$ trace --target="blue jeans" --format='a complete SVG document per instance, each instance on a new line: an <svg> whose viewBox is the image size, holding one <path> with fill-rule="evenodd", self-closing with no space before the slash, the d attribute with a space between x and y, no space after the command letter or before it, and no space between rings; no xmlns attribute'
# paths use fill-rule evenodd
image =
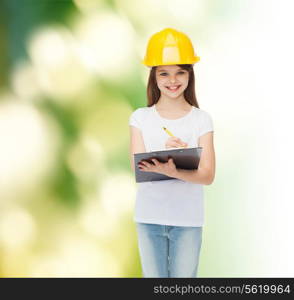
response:
<svg viewBox="0 0 294 300"><path fill-rule="evenodd" d="M202 240L202 227L196 227L174 226L153 224L141 223L136 223L139 251L143 273L144 277L186 277L193 278L197 277L197 273L199 257Z"/></svg>

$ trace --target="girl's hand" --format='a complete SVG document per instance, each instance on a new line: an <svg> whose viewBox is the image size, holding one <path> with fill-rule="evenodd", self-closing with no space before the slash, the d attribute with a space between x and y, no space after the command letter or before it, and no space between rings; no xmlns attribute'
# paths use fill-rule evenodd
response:
<svg viewBox="0 0 294 300"><path fill-rule="evenodd" d="M170 177L175 177L177 170L172 158L169 158L167 163L162 163L160 162L156 159L151 159L154 164L154 165L145 161L142 161L138 163L139 168L141 171L152 172L163 174Z"/></svg>
<svg viewBox="0 0 294 300"><path fill-rule="evenodd" d="M188 144L180 140L182 139L175 137L169 137L165 144L165 148L167 149L172 148L182 148L182 147L186 148L188 145Z"/></svg>

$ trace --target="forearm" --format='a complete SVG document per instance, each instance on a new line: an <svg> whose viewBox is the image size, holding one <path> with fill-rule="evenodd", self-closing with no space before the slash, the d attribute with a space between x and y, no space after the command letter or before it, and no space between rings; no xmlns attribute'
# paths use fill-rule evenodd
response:
<svg viewBox="0 0 294 300"><path fill-rule="evenodd" d="M130 166L132 171L134 172L135 171L134 162L134 155L131 154L130 157Z"/></svg>
<svg viewBox="0 0 294 300"><path fill-rule="evenodd" d="M212 183L213 179L209 171L205 169L200 169L198 168L197 170L193 170L177 169L173 177L177 179L181 179L181 180L197 184L201 184L208 185Z"/></svg>

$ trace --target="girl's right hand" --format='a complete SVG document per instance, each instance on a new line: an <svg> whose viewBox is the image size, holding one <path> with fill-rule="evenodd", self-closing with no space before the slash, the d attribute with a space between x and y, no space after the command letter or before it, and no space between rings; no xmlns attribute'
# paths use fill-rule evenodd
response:
<svg viewBox="0 0 294 300"><path fill-rule="evenodd" d="M172 148L180 148L187 147L188 145L188 144L180 140L182 139L175 137L169 137L165 144L165 148L167 149Z"/></svg>

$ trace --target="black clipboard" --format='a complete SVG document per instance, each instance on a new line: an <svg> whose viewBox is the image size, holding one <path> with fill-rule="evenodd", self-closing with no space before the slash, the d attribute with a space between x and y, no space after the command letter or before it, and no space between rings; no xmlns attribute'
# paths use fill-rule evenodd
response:
<svg viewBox="0 0 294 300"><path fill-rule="evenodd" d="M174 178L162 174L151 172L147 172L141 171L138 167L138 163L142 160L152 163L151 158L156 158L160 162L167 162L169 158L173 158L173 160L177 168L190 170L194 169L198 169L202 147L197 147L195 148L181 148L166 150L155 151L143 153L138 153L134 154L135 172L136 182L143 182L165 180L175 179Z"/></svg>

